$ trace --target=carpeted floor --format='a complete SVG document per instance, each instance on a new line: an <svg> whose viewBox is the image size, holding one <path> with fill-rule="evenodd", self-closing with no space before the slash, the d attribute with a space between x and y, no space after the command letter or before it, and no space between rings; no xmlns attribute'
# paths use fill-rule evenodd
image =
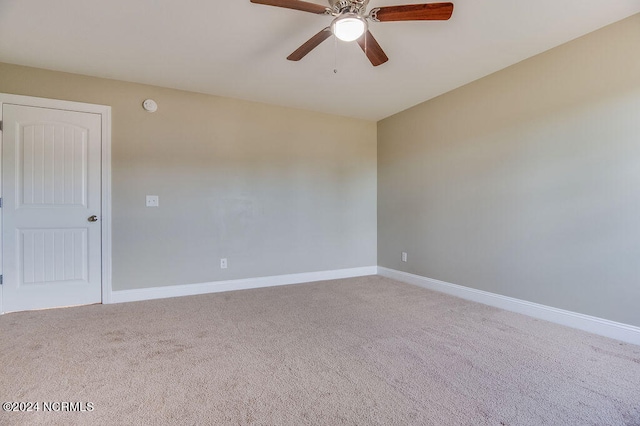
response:
<svg viewBox="0 0 640 426"><path fill-rule="evenodd" d="M431 425L640 425L640 346L631 345L374 276L360 278L115 305L104 305L8 314L0 317L0 400L40 403L40 411L26 413L0 412L0 424L90 424L121 425L182 424L338 425L342 424ZM43 402L92 402L92 412L43 412Z"/></svg>

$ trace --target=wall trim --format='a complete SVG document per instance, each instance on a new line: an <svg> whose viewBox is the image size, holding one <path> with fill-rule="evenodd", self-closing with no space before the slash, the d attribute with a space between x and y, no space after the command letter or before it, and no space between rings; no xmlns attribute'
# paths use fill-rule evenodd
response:
<svg viewBox="0 0 640 426"><path fill-rule="evenodd" d="M633 344L640 345L640 327L630 325L548 306L467 287L379 266L378 271L379 275L399 281L480 303L578 329Z"/></svg>
<svg viewBox="0 0 640 426"><path fill-rule="evenodd" d="M117 303L158 299L194 295L277 286L312 282L336 279L376 275L378 267L374 266L304 273L221 281L192 284L156 287L116 291L112 291L110 302L105 303Z"/></svg>

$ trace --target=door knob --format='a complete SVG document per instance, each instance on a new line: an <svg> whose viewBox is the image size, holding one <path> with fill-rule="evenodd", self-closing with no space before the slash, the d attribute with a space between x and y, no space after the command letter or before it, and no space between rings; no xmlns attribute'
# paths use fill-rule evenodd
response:
<svg viewBox="0 0 640 426"><path fill-rule="evenodd" d="M91 215L93 216L90 216L87 220L90 222L96 222L98 219L96 215Z"/></svg>

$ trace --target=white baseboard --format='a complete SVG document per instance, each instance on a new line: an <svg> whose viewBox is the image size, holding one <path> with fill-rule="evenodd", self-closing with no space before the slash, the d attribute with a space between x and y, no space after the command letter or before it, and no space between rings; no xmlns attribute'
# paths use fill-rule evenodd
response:
<svg viewBox="0 0 640 426"><path fill-rule="evenodd" d="M388 278L440 292L514 312L608 337L634 344L640 345L640 328L630 325L539 304L497 294L470 288L400 271L382 267L378 267L378 274Z"/></svg>
<svg viewBox="0 0 640 426"><path fill-rule="evenodd" d="M117 303L148 300L228 291L277 286L345 278L373 275L377 274L377 266L364 267L284 275L203 283L124 290L111 292L110 303Z"/></svg>
<svg viewBox="0 0 640 426"><path fill-rule="evenodd" d="M640 327L630 325L552 307L510 297L475 289L383 267L370 266L365 267L284 275L171 286L115 291L111 293L111 303L117 303L148 300L220 292L312 282L372 275L379 275L399 281L473 301L578 329L630 343L640 345Z"/></svg>

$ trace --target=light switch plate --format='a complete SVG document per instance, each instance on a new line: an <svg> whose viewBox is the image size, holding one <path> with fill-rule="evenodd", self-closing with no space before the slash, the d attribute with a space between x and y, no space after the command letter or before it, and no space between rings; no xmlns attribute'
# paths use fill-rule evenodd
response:
<svg viewBox="0 0 640 426"><path fill-rule="evenodd" d="M159 197L156 195L147 195L146 198L146 206L149 207L158 207L159 205Z"/></svg>

